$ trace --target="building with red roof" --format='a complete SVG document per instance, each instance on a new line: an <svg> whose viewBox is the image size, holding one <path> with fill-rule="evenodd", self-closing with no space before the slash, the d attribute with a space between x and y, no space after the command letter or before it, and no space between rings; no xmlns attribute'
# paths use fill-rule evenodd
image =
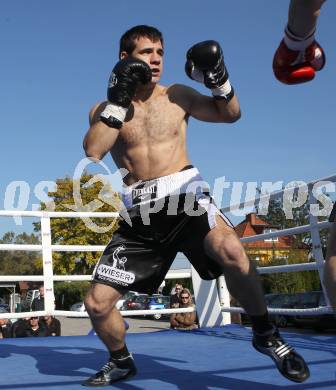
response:
<svg viewBox="0 0 336 390"><path fill-rule="evenodd" d="M301 255L304 250L308 257L309 246L303 243L298 246L293 236L281 236L245 243L243 243L244 248L251 259L258 261L262 263L267 263L275 259L288 259L291 250L299 251ZM244 220L235 227L235 231L240 238L273 232L280 229L278 227L268 223L254 213L249 213Z"/></svg>

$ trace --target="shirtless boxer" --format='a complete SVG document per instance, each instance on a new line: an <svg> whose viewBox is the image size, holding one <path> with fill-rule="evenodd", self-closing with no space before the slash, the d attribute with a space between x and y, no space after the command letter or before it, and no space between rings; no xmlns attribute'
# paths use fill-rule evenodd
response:
<svg viewBox="0 0 336 390"><path fill-rule="evenodd" d="M83 383L88 386L103 386L136 374L135 362L125 343L125 328L121 315L114 305L128 289L151 294L159 287L178 251L185 254L203 279L213 279L224 273L230 293L239 301L251 318L254 333L253 344L256 349L272 358L282 374L291 380L301 382L309 377L309 371L303 359L280 336L269 321L261 285L257 273L248 258L229 220L221 213L212 200L197 169L193 167L187 155L186 132L189 116L205 122L232 123L240 118L240 108L225 67L221 48L216 41L207 41L196 44L187 53L186 72L189 77L206 85L211 91L212 97L206 96L187 86L175 84L167 87L158 84L163 69L163 37L156 28L145 26L136 26L125 33L120 41L119 61L115 66L110 76L107 96L109 101L95 105L90 113L90 127L84 139L84 148L87 156L95 161L101 160L109 151L118 168L127 168L129 173L124 179L123 199L130 221L123 220L107 246L93 273L93 283L86 297L85 304L95 330L106 346L110 355L108 362L95 375ZM205 129L204 136L211 142L210 129ZM123 267L118 267L119 259L123 259Z"/></svg>
<svg viewBox="0 0 336 390"><path fill-rule="evenodd" d="M285 35L273 58L273 70L276 78L280 81L286 84L295 84L307 82L314 78L316 71L320 71L325 66L325 55L323 49L315 39L315 35L317 20L320 14L320 10L325 0L291 0L289 7L288 18L288 23L285 29Z"/></svg>

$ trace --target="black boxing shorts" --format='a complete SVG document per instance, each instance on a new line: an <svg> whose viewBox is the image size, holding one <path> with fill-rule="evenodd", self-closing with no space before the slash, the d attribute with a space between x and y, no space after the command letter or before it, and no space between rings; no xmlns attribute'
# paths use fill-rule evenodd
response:
<svg viewBox="0 0 336 390"><path fill-rule="evenodd" d="M234 227L225 215L221 213L210 196L208 185L202 179L197 169L190 167L174 174L124 187L123 198L125 209L121 213L122 219L111 240L106 247L92 275L93 282L106 284L113 287L122 293L130 290L150 294L157 290L164 279L178 252L183 252L203 280L213 280L222 274L222 270L216 261L207 256L203 247L203 241L208 232L216 226L216 215L219 215L230 227Z"/></svg>
<svg viewBox="0 0 336 390"><path fill-rule="evenodd" d="M335 202L329 218L329 222L336 222L336 202Z"/></svg>

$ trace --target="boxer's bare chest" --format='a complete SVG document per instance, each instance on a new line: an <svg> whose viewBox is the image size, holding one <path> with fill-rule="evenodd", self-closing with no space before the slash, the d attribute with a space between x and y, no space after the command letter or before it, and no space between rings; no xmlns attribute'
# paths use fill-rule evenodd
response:
<svg viewBox="0 0 336 390"><path fill-rule="evenodd" d="M152 144L164 142L167 140L171 140L175 137L178 137L184 122L185 114L183 109L170 101L167 95L163 94L146 102L134 103L129 111L120 134L124 143L130 147L145 144Z"/></svg>

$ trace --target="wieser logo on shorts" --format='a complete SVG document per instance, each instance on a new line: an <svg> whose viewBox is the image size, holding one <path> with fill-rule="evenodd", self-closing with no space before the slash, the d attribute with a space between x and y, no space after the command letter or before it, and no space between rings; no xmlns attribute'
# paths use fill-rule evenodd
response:
<svg viewBox="0 0 336 390"><path fill-rule="evenodd" d="M120 257L119 258L118 253L126 249L123 244L116 249L112 253L113 262L112 266L104 264L100 264L97 269L97 275L99 275L99 279L110 280L119 284L126 286L133 283L135 279L134 273L125 270L125 264L127 260L126 256Z"/></svg>

